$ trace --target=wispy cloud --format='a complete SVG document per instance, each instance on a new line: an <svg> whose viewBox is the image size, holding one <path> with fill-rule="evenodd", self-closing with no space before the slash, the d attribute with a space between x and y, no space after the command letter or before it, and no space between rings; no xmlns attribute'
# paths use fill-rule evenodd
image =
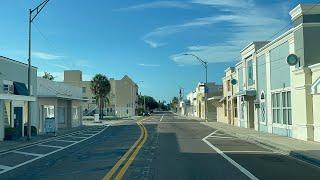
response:
<svg viewBox="0 0 320 180"><path fill-rule="evenodd" d="M161 65L157 64L147 64L142 63L138 64L138 66L147 67L158 67Z"/></svg>
<svg viewBox="0 0 320 180"><path fill-rule="evenodd" d="M144 40L145 44L146 43L153 48L157 48L165 45L165 43L156 42L151 40L145 39Z"/></svg>
<svg viewBox="0 0 320 180"><path fill-rule="evenodd" d="M235 8L246 8L254 6L254 1L252 0L193 0L190 2L195 3L205 5L224 7Z"/></svg>
<svg viewBox="0 0 320 180"><path fill-rule="evenodd" d="M216 32L217 34L228 34L221 43L217 43L206 45L201 45L197 44L187 47L185 51L170 56L171 59L179 64L183 63L188 64L193 64L197 63L192 57L184 56L183 53L193 53L213 63L237 61L240 54L240 50L246 46L249 43L253 41L262 41L267 40L276 32L283 28L287 23L281 11L267 9L267 8L255 6L252 1L243 1L243 3L247 2L254 7L248 8L240 8L228 11L228 14L221 14L205 18L196 19L184 24L180 25L171 26L166 30L167 32L156 31L153 35L168 35L168 32L175 33L189 29L192 27L198 27L222 22L230 27L223 32ZM234 7L237 5L233 5L232 0L225 1L205 0L197 0L198 2L207 3L207 5L217 5L230 8L230 7ZM281 9L284 4L278 4Z"/></svg>
<svg viewBox="0 0 320 180"><path fill-rule="evenodd" d="M33 56L40 59L49 60L58 60L63 58L63 56L57 55L56 55L49 53L37 51L36 51L32 53Z"/></svg>
<svg viewBox="0 0 320 180"><path fill-rule="evenodd" d="M190 7L190 4L176 1L156 1L158 2L153 2L141 4L131 6L123 8L117 9L117 11L122 11L139 10L146 9L163 8L172 8L185 9Z"/></svg>

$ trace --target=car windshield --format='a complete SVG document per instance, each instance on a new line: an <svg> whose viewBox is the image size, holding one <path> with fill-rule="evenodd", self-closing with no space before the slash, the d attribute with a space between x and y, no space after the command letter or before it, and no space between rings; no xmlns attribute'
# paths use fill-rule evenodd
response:
<svg viewBox="0 0 320 180"><path fill-rule="evenodd" d="M0 0L0 179L159 179L164 180L215 179L243 179L320 180L320 63L320 0L141 0L137 1L127 0Z"/></svg>

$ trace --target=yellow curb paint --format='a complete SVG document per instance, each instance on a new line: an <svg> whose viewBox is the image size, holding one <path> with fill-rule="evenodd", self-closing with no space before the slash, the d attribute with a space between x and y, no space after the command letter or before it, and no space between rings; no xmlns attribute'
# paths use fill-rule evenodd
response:
<svg viewBox="0 0 320 180"><path fill-rule="evenodd" d="M113 167L104 177L103 180L109 180L119 168L124 161L125 163L125 161L132 152L139 144L144 137L144 129L141 124L142 121L149 119L150 118L146 118L144 119L143 119L136 123L140 126L139 127L141 132L140 136L131 147L121 158Z"/></svg>

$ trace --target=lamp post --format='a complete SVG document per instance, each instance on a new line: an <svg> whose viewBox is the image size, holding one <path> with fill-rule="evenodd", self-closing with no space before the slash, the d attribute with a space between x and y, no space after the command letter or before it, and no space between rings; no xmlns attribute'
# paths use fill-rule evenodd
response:
<svg viewBox="0 0 320 180"><path fill-rule="evenodd" d="M33 9L29 9L29 37L28 44L29 48L28 49L28 93L30 97L31 95L31 57L31 30L32 30L31 26L33 21L45 6L50 0L45 0L35 8ZM30 140L31 138L31 104L29 100L28 102L28 113L27 132L27 140ZM36 88L35 86L34 88Z"/></svg>
<svg viewBox="0 0 320 180"><path fill-rule="evenodd" d="M187 53L182 55L191 56L192 56L196 58L201 64L205 69L205 86L204 90L205 96L205 121L208 122L208 118L207 113L208 115L207 110L208 112L207 103L207 92L208 94L207 83L208 83L207 80L208 76L207 75L208 62L203 60L199 57L194 54Z"/></svg>

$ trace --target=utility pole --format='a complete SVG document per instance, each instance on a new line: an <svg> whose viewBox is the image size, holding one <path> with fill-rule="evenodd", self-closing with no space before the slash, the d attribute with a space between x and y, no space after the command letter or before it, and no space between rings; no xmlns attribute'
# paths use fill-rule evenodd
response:
<svg viewBox="0 0 320 180"><path fill-rule="evenodd" d="M33 21L45 6L50 0L45 0L39 5L35 8L33 9L29 9L29 29L28 52L28 93L30 97L31 95L31 73L32 69L31 62L31 34L32 28L31 26ZM31 103L32 102L28 101L28 113L27 132L27 140L31 140ZM35 87L34 87L32 88L37 88Z"/></svg>
<svg viewBox="0 0 320 180"><path fill-rule="evenodd" d="M187 56L192 56L196 58L201 64L205 69L205 84L204 88L205 100L205 121L208 122L208 107L207 109L208 105L207 102L208 96L207 98L208 90L208 86L207 88L208 80L208 69L207 71L208 67L208 62L203 60L199 57L193 54L185 53L187 54L183 54Z"/></svg>

